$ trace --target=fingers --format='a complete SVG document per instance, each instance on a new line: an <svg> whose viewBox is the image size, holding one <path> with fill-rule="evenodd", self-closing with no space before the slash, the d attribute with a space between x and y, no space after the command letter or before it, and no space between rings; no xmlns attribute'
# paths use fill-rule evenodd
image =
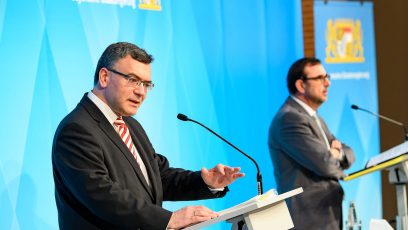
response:
<svg viewBox="0 0 408 230"><path fill-rule="evenodd" d="M241 168L239 167L231 167L225 166L224 171L227 173L232 174L240 172Z"/></svg>
<svg viewBox="0 0 408 230"><path fill-rule="evenodd" d="M209 187L214 189L217 188L224 188L224 187L229 185L230 184L238 178L245 176L245 174L240 172L241 168L239 167L231 167L220 164L217 164L216 166L209 170L208 171L205 167L201 169L201 175L204 181L207 185Z"/></svg>
<svg viewBox="0 0 408 230"><path fill-rule="evenodd" d="M208 175L209 175L210 172L205 168L203 168L205 167L201 168L201 174Z"/></svg>
<svg viewBox="0 0 408 230"><path fill-rule="evenodd" d="M238 172L239 173L234 173L232 176L235 181L237 179L243 177L246 175L244 173Z"/></svg>
<svg viewBox="0 0 408 230"><path fill-rule="evenodd" d="M339 159L340 155L340 151L336 148L332 148L331 147L330 152L335 159Z"/></svg>
<svg viewBox="0 0 408 230"><path fill-rule="evenodd" d="M203 206L188 206L186 207L174 212L171 217L168 226L168 228L173 229L178 229L201 222L215 218L219 215L218 214L211 210Z"/></svg>
<svg viewBox="0 0 408 230"><path fill-rule="evenodd" d="M331 144L332 149L333 148L340 149L342 148L342 146L341 142L337 140L333 140Z"/></svg>
<svg viewBox="0 0 408 230"><path fill-rule="evenodd" d="M221 174L221 175L232 174L236 172L238 172L242 169L239 167L231 167L221 164L217 164L215 167L210 170L210 171L215 172L217 172Z"/></svg>
<svg viewBox="0 0 408 230"><path fill-rule="evenodd" d="M244 176L245 176L245 174L240 172L241 168L239 167L231 167L225 166L224 170L225 174L226 177L230 180L234 180L238 178L240 178Z"/></svg>
<svg viewBox="0 0 408 230"><path fill-rule="evenodd" d="M244 176L245 174L240 172L240 167L231 167L225 166L224 170L226 179L232 181L233 181L239 178Z"/></svg>
<svg viewBox="0 0 408 230"><path fill-rule="evenodd" d="M194 206L193 209L193 218L209 218L211 219L217 217L218 215L217 213L211 210L204 206Z"/></svg>
<svg viewBox="0 0 408 230"><path fill-rule="evenodd" d="M225 170L223 170L227 167L221 164L217 164L215 167L216 172L220 173L221 175L225 175Z"/></svg>
<svg viewBox="0 0 408 230"><path fill-rule="evenodd" d="M240 172L241 168L239 167L231 167L220 164L217 164L216 166L208 171L204 171L207 170L204 168L203 167L201 171L202 173L209 172L205 174L208 175L210 175L210 173L214 174L212 175L219 174L224 177L231 178L239 178L244 176L246 174L244 174Z"/></svg>

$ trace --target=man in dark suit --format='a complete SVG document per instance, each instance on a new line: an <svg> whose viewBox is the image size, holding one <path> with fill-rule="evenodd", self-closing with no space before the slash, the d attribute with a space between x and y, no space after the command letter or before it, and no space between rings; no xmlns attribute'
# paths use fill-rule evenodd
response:
<svg viewBox="0 0 408 230"><path fill-rule="evenodd" d="M328 229L333 230L342 228L342 202L344 193L338 181L344 177L343 170L349 167L354 161L354 153L350 148L335 138L328 129L324 121L317 115L317 109L326 101L329 87L331 83L328 75L318 59L312 58L302 58L294 63L290 68L287 77L287 84L290 95L273 119L269 132L269 148L274 167L274 172L279 192L285 192L300 187L304 189L303 193L288 200L288 206L296 229Z"/></svg>
<svg viewBox="0 0 408 230"><path fill-rule="evenodd" d="M229 190L225 187L243 175L238 168L228 167L220 164L209 170L204 168L196 172L170 167L166 157L156 153L144 130L137 120L130 116L135 115L144 100L148 91L154 86L151 80L151 68L152 56L133 44L121 42L110 45L103 53L98 63L95 73L93 90L85 94L75 109L62 120L55 134L52 151L52 158L55 188L55 192L60 229L142 229L149 230L178 229L216 217L216 213L203 206L189 206L174 212L162 208L162 201L192 200L222 197Z"/></svg>

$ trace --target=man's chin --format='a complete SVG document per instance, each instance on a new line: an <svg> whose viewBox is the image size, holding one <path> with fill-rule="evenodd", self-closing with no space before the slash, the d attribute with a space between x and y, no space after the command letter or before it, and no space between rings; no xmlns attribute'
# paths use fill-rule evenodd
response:
<svg viewBox="0 0 408 230"><path fill-rule="evenodd" d="M138 108L131 108L133 109L129 109L123 112L123 116L132 116L136 114L138 110Z"/></svg>
<svg viewBox="0 0 408 230"><path fill-rule="evenodd" d="M326 94L325 96L321 97L320 100L322 103L326 101L327 101L328 97Z"/></svg>

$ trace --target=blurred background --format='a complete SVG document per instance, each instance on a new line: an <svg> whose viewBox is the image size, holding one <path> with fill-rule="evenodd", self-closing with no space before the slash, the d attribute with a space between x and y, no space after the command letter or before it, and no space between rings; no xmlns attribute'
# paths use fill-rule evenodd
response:
<svg viewBox="0 0 408 230"><path fill-rule="evenodd" d="M0 76L2 87L0 94L2 109L0 119L0 229L58 229L51 161L51 148L54 132L61 119L76 106L83 94L93 88L93 75L99 56L109 44L120 41L132 42L145 49L156 58L152 66L152 79L155 84L135 118L141 122L157 152L167 156L173 166L197 170L220 163L241 167L246 176L232 185L227 197L215 200L188 202L166 202L165 207L172 211L191 204L203 204L215 210L222 210L257 195L255 167L249 160L199 126L177 120L175 115L182 113L207 125L257 160L263 175L265 191L276 187L272 165L267 146L268 129L272 118L288 95L286 87L286 73L291 63L304 56L317 56L333 77L328 100L319 111L336 137L355 149L357 161L346 173L362 169L369 158L403 142L402 128L350 108L351 103L408 124L408 108L406 104L408 79L406 73L408 46L408 0L383 1L379 0L366 1L274 0L256 1L228 0L187 1L151 0L30 0L24 1L0 0ZM388 173L376 172L348 182L342 182L346 195L343 208L346 221L350 202L355 203L358 218L366 230L371 218L383 218L393 223L397 214L394 186L388 183ZM208 229L229 229L228 224L218 224Z"/></svg>

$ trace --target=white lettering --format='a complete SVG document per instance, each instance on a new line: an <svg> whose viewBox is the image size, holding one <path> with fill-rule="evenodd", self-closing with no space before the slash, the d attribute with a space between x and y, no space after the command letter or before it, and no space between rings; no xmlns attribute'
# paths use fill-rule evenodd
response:
<svg viewBox="0 0 408 230"><path fill-rule="evenodd" d="M71 0L74 2L78 2L76 3L80 4L84 2L90 3L103 4L114 5L118 5L122 8L126 6L129 6L133 8L134 10L136 7L136 0Z"/></svg>
<svg viewBox="0 0 408 230"><path fill-rule="evenodd" d="M330 73L331 79L332 80L351 80L353 79L358 80L362 79L369 80L370 78L370 73L368 72L339 72L335 73Z"/></svg>

